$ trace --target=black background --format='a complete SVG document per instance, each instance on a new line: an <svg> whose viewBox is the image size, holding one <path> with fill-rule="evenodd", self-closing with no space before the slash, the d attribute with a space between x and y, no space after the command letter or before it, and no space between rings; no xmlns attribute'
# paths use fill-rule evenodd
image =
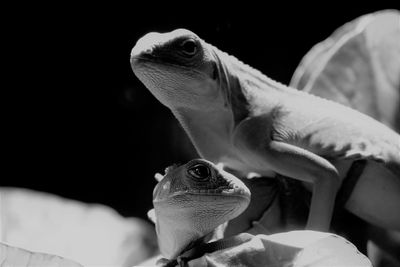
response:
<svg viewBox="0 0 400 267"><path fill-rule="evenodd" d="M279 8L250 4L244 8L244 1L233 10L225 8L216 9L212 3L196 2L173 6L162 6L150 1L140 6L134 3L122 6L108 4L78 5L19 5L2 10L10 15L5 19L2 42L7 46L3 50L4 63L2 96L3 108L2 138L3 170L0 185L26 187L92 203L103 203L111 206L123 215L144 217L146 212L151 206L152 190L155 184L154 173L177 161L184 161L196 156L181 129L167 108L163 107L144 87L136 78L131 70L129 61L131 49L140 37L150 31L168 31L178 28L190 29L208 42L248 63L274 79L287 84L301 59L313 45L329 36L336 28L361 15L383 9L389 6L359 7L329 3L323 3L318 6L297 8L285 3Z"/></svg>

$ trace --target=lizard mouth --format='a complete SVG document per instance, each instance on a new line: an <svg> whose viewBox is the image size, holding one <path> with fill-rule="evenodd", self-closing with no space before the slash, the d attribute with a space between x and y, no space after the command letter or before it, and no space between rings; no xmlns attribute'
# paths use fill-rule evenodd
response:
<svg viewBox="0 0 400 267"><path fill-rule="evenodd" d="M186 66L171 62L166 61L155 56L146 54L145 55L141 55L133 56L131 59L131 65L135 67L140 66L153 65L158 66L162 66L175 69L188 71L189 72L193 72L202 75L204 74L200 71L199 71L194 68Z"/></svg>
<svg viewBox="0 0 400 267"><path fill-rule="evenodd" d="M221 189L223 188L219 189L213 189L185 190L175 192L169 197L174 197L186 195L212 196L231 197L233 196L236 197L241 197L245 198L250 199L250 192L248 189L240 188L229 188Z"/></svg>
<svg viewBox="0 0 400 267"><path fill-rule="evenodd" d="M250 202L251 194L248 188L227 188L223 189L221 188L219 189L214 189L184 190L177 191L173 193L166 197L159 198L153 199L153 203L157 203L175 199L183 198L187 200L190 196L203 199L210 197L211 198L225 198L223 199L236 198L244 199Z"/></svg>

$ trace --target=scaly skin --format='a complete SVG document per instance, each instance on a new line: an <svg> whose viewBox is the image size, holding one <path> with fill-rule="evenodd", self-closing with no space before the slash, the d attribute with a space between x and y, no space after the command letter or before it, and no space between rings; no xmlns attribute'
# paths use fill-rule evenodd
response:
<svg viewBox="0 0 400 267"><path fill-rule="evenodd" d="M180 166L175 166L167 168L165 176L162 179L156 186L153 193L153 199L156 228L160 250L163 256L169 259L175 258L186 249L215 230L220 225L232 219L242 213L247 207L250 201L250 191L239 179L208 161L200 159L196 159Z"/></svg>
<svg viewBox="0 0 400 267"><path fill-rule="evenodd" d="M138 41L132 52L131 60L133 71L160 102L169 107L189 135L197 150L202 157L215 163L223 163L225 167L244 177L252 171L264 176L271 176L277 173L289 177L311 184L313 193L307 227L309 229L325 231L329 229L336 193L349 168L354 161L364 159L369 161L346 207L362 218L388 228L400 229L400 215L396 211L400 210L400 136L386 126L363 114L344 106L285 86L273 81L256 70L210 45L188 30L179 29L168 33L149 33ZM378 221L371 217L370 213L375 213Z"/></svg>

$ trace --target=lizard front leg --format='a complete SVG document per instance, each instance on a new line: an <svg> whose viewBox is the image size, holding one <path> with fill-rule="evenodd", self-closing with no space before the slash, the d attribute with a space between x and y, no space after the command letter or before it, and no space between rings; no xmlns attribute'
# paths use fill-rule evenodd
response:
<svg viewBox="0 0 400 267"><path fill-rule="evenodd" d="M337 192L340 186L340 177L335 167L327 160L317 155L306 150L283 142L271 141L268 148L264 154L270 154L269 160L276 172L289 177L307 182L312 182L313 188L310 210L306 228L312 230L328 231L332 216Z"/></svg>
<svg viewBox="0 0 400 267"><path fill-rule="evenodd" d="M312 183L313 189L310 210L306 228L311 230L328 231L330 224L334 207L336 195L340 185L340 178L337 169L327 160L309 151L299 147L279 141L270 140L270 130L267 124L253 118L241 124L234 142L256 169L269 168L279 174L306 182Z"/></svg>

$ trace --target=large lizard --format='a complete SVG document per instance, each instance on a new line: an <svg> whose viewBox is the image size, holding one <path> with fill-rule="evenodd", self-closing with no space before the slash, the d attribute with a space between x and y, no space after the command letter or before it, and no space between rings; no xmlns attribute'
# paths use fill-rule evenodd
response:
<svg viewBox="0 0 400 267"><path fill-rule="evenodd" d="M333 234L310 231L294 231L271 235L260 235L242 234L225 239L219 230L223 230L225 223L234 218L244 211L250 202L250 192L243 182L228 172L208 161L201 159L194 159L185 164L172 166L166 169L166 175L157 177L159 181L153 192L153 199L154 209L149 212L151 218L155 223L160 250L165 259L154 258L140 265L155 266L155 261L164 266L301 266L371 266L369 260L347 241Z"/></svg>
<svg viewBox="0 0 400 267"><path fill-rule="evenodd" d="M400 136L392 130L366 115L347 107L286 86L276 82L249 66L204 41L191 31L179 29L168 33L150 33L141 38L136 44L131 53L131 62L134 73L154 95L157 99L171 110L185 130L201 156L215 163L223 163L226 168L241 176L256 173L262 176L282 175L303 181L313 193L307 225L307 229L329 230L336 193L355 161L365 164L353 193L345 206L363 219L369 220L366 210L373 210L382 221L374 222L387 228L400 229L400 173Z"/></svg>

